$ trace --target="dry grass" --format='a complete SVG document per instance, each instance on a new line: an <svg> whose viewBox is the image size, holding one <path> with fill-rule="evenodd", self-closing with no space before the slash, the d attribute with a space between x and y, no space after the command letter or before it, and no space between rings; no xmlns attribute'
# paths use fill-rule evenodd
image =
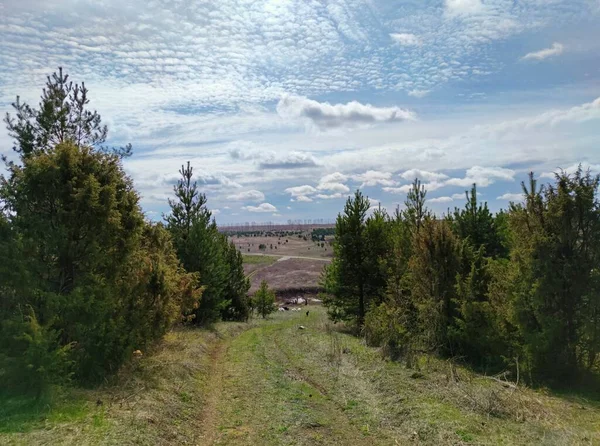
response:
<svg viewBox="0 0 600 446"><path fill-rule="evenodd" d="M256 320L248 324L218 323L214 330L178 330L170 334L159 350L136 361L112 385L93 391L80 391L76 405L56 407L36 424L20 430L17 425L0 431L0 444L119 444L314 445L383 445L404 444L443 445L600 444L600 404L573 396L567 397L507 384L477 374L451 362L423 356L414 360L418 368L408 369L399 363L383 360L379 351L366 345L327 320L324 309L310 305L310 316L300 312L279 312L266 321Z"/></svg>
<svg viewBox="0 0 600 446"><path fill-rule="evenodd" d="M317 260L301 259L289 258L291 259L282 259L269 266L259 269L256 273L251 276L251 293L258 289L262 280L266 280L271 288L275 290L296 289L308 289L318 287L321 273L326 262Z"/></svg>
<svg viewBox="0 0 600 446"><path fill-rule="evenodd" d="M332 248L327 242L323 248L318 244L311 241L309 233L306 241L297 236L281 237L241 237L233 236L231 238L242 254L257 254L264 253L285 256L315 257L324 258L331 258L333 254ZM259 248L260 244L266 245L267 249L262 252Z"/></svg>

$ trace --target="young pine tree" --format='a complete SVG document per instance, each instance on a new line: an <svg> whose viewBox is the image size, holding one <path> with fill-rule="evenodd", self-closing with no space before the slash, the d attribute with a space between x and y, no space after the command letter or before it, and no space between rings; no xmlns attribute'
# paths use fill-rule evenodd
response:
<svg viewBox="0 0 600 446"><path fill-rule="evenodd" d="M264 279L261 283L259 290L256 291L252 299L252 303L253 307L257 312L260 315L265 318L276 310L275 303L275 296L274 292L269 289L267 282Z"/></svg>

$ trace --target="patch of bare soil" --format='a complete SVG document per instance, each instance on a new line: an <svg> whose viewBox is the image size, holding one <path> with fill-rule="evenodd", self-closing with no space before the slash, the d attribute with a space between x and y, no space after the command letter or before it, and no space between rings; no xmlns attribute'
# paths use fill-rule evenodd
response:
<svg viewBox="0 0 600 446"><path fill-rule="evenodd" d="M261 269L252 275L250 293L255 292L259 287L262 280L266 280L271 288L275 290L296 289L314 289L318 288L321 274L325 265L324 261L304 259L290 258L288 259L279 261L267 267Z"/></svg>

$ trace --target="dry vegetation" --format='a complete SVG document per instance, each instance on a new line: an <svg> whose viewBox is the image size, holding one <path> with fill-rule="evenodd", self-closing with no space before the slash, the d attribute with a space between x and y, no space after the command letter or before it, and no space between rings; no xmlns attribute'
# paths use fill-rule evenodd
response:
<svg viewBox="0 0 600 446"><path fill-rule="evenodd" d="M266 321L256 320L249 324L219 323L211 330L179 330L171 332L159 350L134 361L129 370L124 370L117 382L95 391L80 391L75 397L26 420L7 419L6 403L0 418L0 444L121 444L282 445L371 445L409 444L438 445L485 444L600 444L600 404L575 396L558 396L482 376L450 362L423 355L410 370L400 363L384 360L379 350L368 347L359 339L344 332L327 320L324 309L310 305L310 315L293 312L278 313Z"/></svg>
<svg viewBox="0 0 600 446"><path fill-rule="evenodd" d="M321 242L313 242L310 237L310 233L306 233L299 238L298 235L291 235L287 237L267 236L248 237L246 236L232 236L231 239L242 254L260 254L264 253L269 254L287 256L330 258L333 254L333 248L329 245L329 241L324 242L324 247L319 246ZM266 250L260 250L259 247L262 244L266 246ZM308 238L305 241L303 237Z"/></svg>
<svg viewBox="0 0 600 446"><path fill-rule="evenodd" d="M262 268L256 271L251 277L251 284L250 293L254 292L259 287L262 280L266 280L270 288L276 291L282 291L288 289L298 290L307 289L316 289L319 285L319 281L323 267L328 262L319 260L292 258L282 258L271 265Z"/></svg>

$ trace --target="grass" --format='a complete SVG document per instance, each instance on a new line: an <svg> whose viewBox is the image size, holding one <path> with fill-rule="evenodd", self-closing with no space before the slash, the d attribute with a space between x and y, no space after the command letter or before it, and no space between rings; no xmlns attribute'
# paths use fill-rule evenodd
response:
<svg viewBox="0 0 600 446"><path fill-rule="evenodd" d="M277 257L271 256L248 255L242 255L244 265L245 264L252 265L256 264L261 265L269 265L277 261L278 259Z"/></svg>
<svg viewBox="0 0 600 446"><path fill-rule="evenodd" d="M600 444L600 405L574 395L558 395L524 388L515 389L435 358L422 358L417 371L383 359L379 351L366 346L361 340L339 331L339 327L328 322L322 307L309 306L310 314L291 312L278 313L268 320L255 320L248 324L218 323L213 330L180 330L172 332L158 351L133 363L113 385L93 391L78 391L77 399L58 399L51 408L21 409L27 415L19 418L15 406L0 409L0 444L166 444L267 445L512 444Z"/></svg>

